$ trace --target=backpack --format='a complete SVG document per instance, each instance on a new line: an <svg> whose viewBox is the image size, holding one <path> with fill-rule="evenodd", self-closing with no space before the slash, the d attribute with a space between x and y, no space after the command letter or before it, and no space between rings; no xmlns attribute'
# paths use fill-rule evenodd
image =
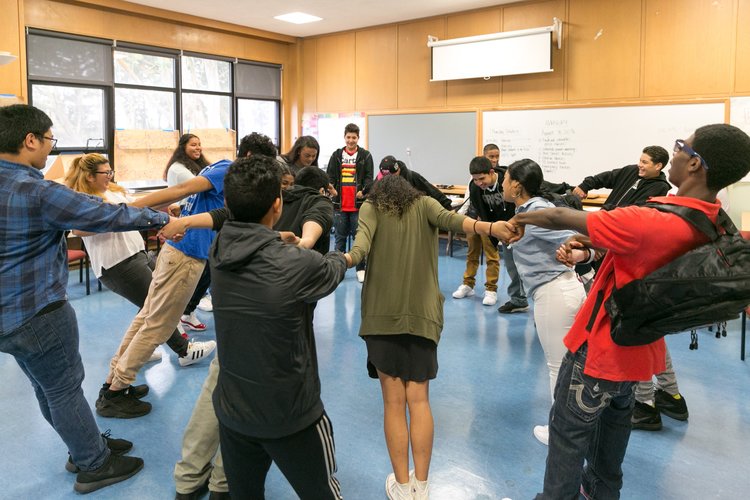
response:
<svg viewBox="0 0 750 500"><path fill-rule="evenodd" d="M655 341L667 334L677 333L737 318L742 310L750 303L750 241L743 239L725 212L720 209L716 224L724 230L721 234L707 216L700 211L686 207L648 202L644 206L675 214L687 221L709 237L709 241L678 257L643 278L634 280L620 288L616 287L604 305L611 319L611 337L616 344L624 346L644 345Z"/></svg>

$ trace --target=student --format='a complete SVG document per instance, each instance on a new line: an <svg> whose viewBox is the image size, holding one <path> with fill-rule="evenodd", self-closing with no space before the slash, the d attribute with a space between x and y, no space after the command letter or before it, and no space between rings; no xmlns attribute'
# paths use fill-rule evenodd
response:
<svg viewBox="0 0 750 500"><path fill-rule="evenodd" d="M169 221L169 215L156 211L106 203L95 197L75 192L58 183L44 180L41 172L56 141L51 131L52 123L46 114L33 106L14 105L0 108L0 225L3 234L0 243L0 350L13 356L31 382L43 416L62 439L68 449L73 466L79 470L74 488L77 492L87 493L124 480L136 474L143 466L143 459L124 456L132 447L132 442L101 435L81 387L84 371L78 346L79 338L75 312L65 296L68 274L65 231L72 228L93 232L143 230L161 227Z"/></svg>
<svg viewBox="0 0 750 500"><path fill-rule="evenodd" d="M81 236L90 257L93 272L108 288L140 308L144 304L152 278L153 264L144 251L142 235L137 231L121 232L94 233L75 230L74 234ZM127 194L124 188L111 181L114 172L105 156L93 153L75 159L65 177L65 184L75 191L97 196L112 204L126 203L141 208L152 201L153 196L146 196L136 201ZM176 328L165 343L178 355L179 366L187 366L194 363L201 358L194 353L214 351L215 341L201 342L189 342ZM158 360L161 356L160 351L154 351L159 354Z"/></svg>
<svg viewBox="0 0 750 500"><path fill-rule="evenodd" d="M490 306L495 305L497 301L497 283L499 276L499 255L497 242L493 242L487 237L475 234L466 237L468 246L466 260L466 267L462 283L452 295L456 299L472 296L475 294L474 289L476 282L475 278L480 262L480 256L483 250L486 264L485 294L482 304ZM490 161L492 169L497 169L500 156L500 152L497 145L490 143L483 148L483 155ZM464 204L457 212L461 214L476 217L476 209L470 205L470 187L474 178L470 178L466 191Z"/></svg>
<svg viewBox="0 0 750 500"><path fill-rule="evenodd" d="M651 196L665 196L671 187L662 170L669 160L668 152L660 146L648 146L643 149L638 165L631 165L587 177L577 187L573 189L573 193L580 198L585 198L590 190L594 189L607 188L612 190L602 206L603 210L610 210L616 207L634 205L644 202Z"/></svg>
<svg viewBox="0 0 750 500"><path fill-rule="evenodd" d="M168 161L164 172L163 177L169 187L175 186L192 178L199 174L202 169L210 164L203 154L200 138L193 134L186 133L182 135L179 140L177 147Z"/></svg>
<svg viewBox="0 0 750 500"><path fill-rule="evenodd" d="M379 378L384 406L384 433L393 471L386 479L386 494L389 499L428 499L428 476L433 444L433 421L429 400L429 381L437 376L437 347L443 325L443 297L439 289L437 271L437 249L438 227L458 232L502 235L506 239L512 234L503 223L479 222L445 209L433 199L416 190L400 175L388 175L376 183L366 202L362 205L359 231L347 260L349 266L355 265L367 256L371 271L362 291L360 335L367 345L367 368L370 378ZM409 472L409 445L415 467L413 477Z"/></svg>
<svg viewBox="0 0 750 500"><path fill-rule="evenodd" d="M285 154L281 155L281 159L287 163L291 171L292 175L296 176L297 172L301 169L308 166L318 166L318 161L320 150L319 142L313 136L301 136L295 142L291 149Z"/></svg>
<svg viewBox="0 0 750 500"><path fill-rule="evenodd" d="M339 483L334 475L336 470L332 426L323 408L312 329L312 311L314 302L331 293L345 276L346 262L341 253L320 254L283 243L273 228L283 211L280 189L281 173L276 160L260 155L235 161L227 174L225 185L226 205L233 217L224 224L211 251L210 261L214 283L215 317L221 364L213 400L219 424L222 455L230 491L233 498L263 498L265 478L272 462L277 465L301 499L341 498Z"/></svg>
<svg viewBox="0 0 750 500"><path fill-rule="evenodd" d="M534 321L549 372L551 397L554 401L554 391L561 363L566 351L563 339L585 299L586 293L574 270L557 261L555 254L558 247L576 233L568 230L550 230L528 225L521 239L514 243L514 259L525 288L534 301ZM502 187L505 200L515 205L517 213L529 213L541 209L554 207L552 194L545 190L542 170L537 163L528 159L513 162L505 172ZM548 426L542 425L533 428L534 436L544 444L548 444Z"/></svg>
<svg viewBox="0 0 750 500"><path fill-rule="evenodd" d="M665 343L662 338L648 345L623 347L613 343L610 334L610 318L602 303L606 301L615 286L621 287L633 279L641 278L689 250L706 242L706 236L680 217L650 208L631 206L610 211L584 212L560 208L518 214L511 222L522 235L525 224L553 229L573 229L589 236L591 245L608 250L589 295L564 341L568 349L561 367L549 424L549 448L543 491L537 499L576 498L580 490L589 498L617 498L622 485L622 463L630 436L633 407L633 388L637 382L665 370ZM716 124L698 128L688 139L676 141L669 172L669 181L678 187L677 196L651 198L654 202L685 206L700 210L715 222L720 206L716 199L717 191L738 181L750 171L750 137L732 125Z"/></svg>
<svg viewBox="0 0 750 500"><path fill-rule="evenodd" d="M420 174L413 170L409 170L404 162L397 160L394 156L388 155L383 158L380 163L379 168L381 176L392 175L397 175L403 178L413 187L418 191L436 200L441 206L447 210L451 210L452 206L451 200Z"/></svg>
<svg viewBox="0 0 750 500"><path fill-rule="evenodd" d="M294 186L295 177L292 173L290 167L285 163L281 162L282 178L282 189L285 190L289 189Z"/></svg>
<svg viewBox="0 0 750 500"><path fill-rule="evenodd" d="M358 225L358 211L372 185L374 164L371 153L358 145L360 130L356 124L350 123L345 126L344 133L345 147L337 149L331 156L327 168L327 173L331 183L330 191L333 197L335 213L335 250L345 252L348 237L355 238ZM357 279L361 283L365 280L365 261L356 268Z"/></svg>
<svg viewBox="0 0 750 500"><path fill-rule="evenodd" d="M515 210L514 204L506 202L503 196L502 180L506 167L493 168L491 160L484 156L478 156L470 161L469 169L473 182L469 184L470 202L477 214L478 220L493 222L498 221L506 221L513 217ZM499 313L509 313L522 312L528 310L528 304L520 277L512 258L512 250L504 245L503 257L510 279L508 289L509 301L497 309ZM453 297L458 299L474 295L474 290L463 283L453 294ZM489 302L496 299L496 292L485 291L485 296ZM493 244L498 245L498 240L491 240Z"/></svg>

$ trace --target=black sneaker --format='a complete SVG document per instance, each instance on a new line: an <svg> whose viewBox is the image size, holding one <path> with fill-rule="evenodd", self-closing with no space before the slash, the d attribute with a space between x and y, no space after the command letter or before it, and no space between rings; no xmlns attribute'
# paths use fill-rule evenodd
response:
<svg viewBox="0 0 750 500"><path fill-rule="evenodd" d="M131 385L128 388L132 395L138 399L145 397L149 392L149 386L145 384L135 386ZM99 397L102 397L105 392L110 389L110 384L104 383L100 389L99 393Z"/></svg>
<svg viewBox="0 0 750 500"><path fill-rule="evenodd" d="M209 498L209 500L231 500L231 497L229 492L224 492L210 491Z"/></svg>
<svg viewBox="0 0 750 500"><path fill-rule="evenodd" d="M134 444L126 439L111 438L109 429L101 435L105 438L107 446L112 454L119 455L123 455L131 450ZM72 458L69 453L65 468L68 472L75 473L80 472L80 469L73 463Z"/></svg>
<svg viewBox="0 0 750 500"><path fill-rule="evenodd" d="M657 390L655 394L655 403L657 410L667 416L677 420L684 421L688 419L689 414L684 397L680 394L672 395L662 390Z"/></svg>
<svg viewBox="0 0 750 500"><path fill-rule="evenodd" d="M208 491L208 480L192 492L188 493L182 493L176 492L175 496L175 500L197 500L203 498Z"/></svg>
<svg viewBox="0 0 750 500"><path fill-rule="evenodd" d="M100 468L92 471L82 471L78 473L74 487L75 491L79 493L89 493L99 489L125 480L133 476L143 468L143 460L137 457L121 456L111 454Z"/></svg>
<svg viewBox="0 0 750 500"><path fill-rule="evenodd" d="M654 407L650 405L636 401L633 413L631 419L632 429L636 430L659 431L662 427L661 417L659 411Z"/></svg>
<svg viewBox="0 0 750 500"><path fill-rule="evenodd" d="M508 314L513 313L524 312L529 310L528 304L522 306L513 304L510 300L497 309L498 312L502 314Z"/></svg>
<svg viewBox="0 0 750 500"><path fill-rule="evenodd" d="M129 389L119 391L115 391L107 390L98 398L95 405L97 414L103 417L118 418L126 419L139 417L147 414L151 411L152 405L147 402L140 401Z"/></svg>

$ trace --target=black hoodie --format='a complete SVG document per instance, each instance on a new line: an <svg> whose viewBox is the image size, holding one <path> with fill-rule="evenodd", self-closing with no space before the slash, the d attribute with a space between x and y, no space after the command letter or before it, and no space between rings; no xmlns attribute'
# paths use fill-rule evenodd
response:
<svg viewBox="0 0 750 500"><path fill-rule="evenodd" d="M221 423L240 433L253 437L275 439L298 432L313 424L322 415L323 409L312 325L313 304L334 290L344 277L347 265L342 253L334 252L324 255L283 243L276 232L263 225L229 220L218 234L209 254L218 349L221 367L213 399L216 414Z"/></svg>
<svg viewBox="0 0 750 500"><path fill-rule="evenodd" d="M620 207L639 204L654 196L665 196L671 187L664 173L660 172L656 178L643 179L638 176L639 171L637 165L629 165L622 168L604 172L593 176L586 177L579 187L587 194L591 189L608 188L612 191L602 206L605 211ZM635 189L631 188L639 181Z"/></svg>

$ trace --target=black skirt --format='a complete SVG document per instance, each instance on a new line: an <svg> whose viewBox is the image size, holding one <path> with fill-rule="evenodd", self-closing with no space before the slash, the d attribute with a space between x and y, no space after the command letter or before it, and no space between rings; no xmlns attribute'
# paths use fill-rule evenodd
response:
<svg viewBox="0 0 750 500"><path fill-rule="evenodd" d="M409 334L399 334L395 335L370 335L363 337L366 343L368 355L367 364L368 375L372 378L378 378L377 371L408 381L422 382L436 378L438 369L437 354L437 346L432 340Z"/></svg>

